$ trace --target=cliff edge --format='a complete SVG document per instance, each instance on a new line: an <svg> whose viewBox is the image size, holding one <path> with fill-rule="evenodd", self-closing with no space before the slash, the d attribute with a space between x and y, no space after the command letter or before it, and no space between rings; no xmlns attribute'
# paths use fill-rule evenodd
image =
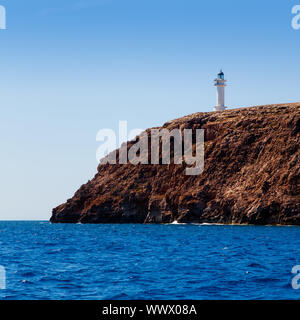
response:
<svg viewBox="0 0 300 320"><path fill-rule="evenodd" d="M185 175L185 165L157 165L107 164L98 166L98 172L92 180L82 186L70 200L54 209L50 221L56 223L170 223L175 221L183 223L208 223L274 225L300 225L300 103L260 106L216 112L197 113L165 123L162 128L171 130L175 128L205 129L205 160L203 173L195 176Z"/></svg>

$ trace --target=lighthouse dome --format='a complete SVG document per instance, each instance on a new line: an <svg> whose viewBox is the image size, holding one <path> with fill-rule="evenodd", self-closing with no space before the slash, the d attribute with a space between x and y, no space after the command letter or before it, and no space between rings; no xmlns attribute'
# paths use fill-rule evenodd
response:
<svg viewBox="0 0 300 320"><path fill-rule="evenodd" d="M218 73L218 78L224 79L224 74L222 70Z"/></svg>

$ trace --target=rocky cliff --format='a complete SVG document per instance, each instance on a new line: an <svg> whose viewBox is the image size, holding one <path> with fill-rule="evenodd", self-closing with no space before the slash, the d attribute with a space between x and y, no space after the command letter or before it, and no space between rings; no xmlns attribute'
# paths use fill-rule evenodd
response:
<svg viewBox="0 0 300 320"><path fill-rule="evenodd" d="M260 106L230 110L222 112L197 113L165 123L162 128L172 129L177 128L205 129L205 165L203 174L195 176L185 175L185 164L155 165L110 164L100 165L94 178L79 189L71 199L53 210L51 222L77 223L169 223L174 222L189 223L262 224L300 225L300 102L292 104ZM129 147L134 143L130 142Z"/></svg>

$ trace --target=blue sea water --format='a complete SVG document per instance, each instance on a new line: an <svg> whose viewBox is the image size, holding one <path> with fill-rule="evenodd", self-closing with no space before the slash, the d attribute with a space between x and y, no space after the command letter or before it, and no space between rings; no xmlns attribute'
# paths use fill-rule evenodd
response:
<svg viewBox="0 0 300 320"><path fill-rule="evenodd" d="M291 272L292 267L300 264L300 227L184 225L107 225L51 224L47 222L0 222L0 264L6 268L6 290L0 290L0 299L189 299L300 299L300 291L292 288L291 281L294 276Z"/></svg>

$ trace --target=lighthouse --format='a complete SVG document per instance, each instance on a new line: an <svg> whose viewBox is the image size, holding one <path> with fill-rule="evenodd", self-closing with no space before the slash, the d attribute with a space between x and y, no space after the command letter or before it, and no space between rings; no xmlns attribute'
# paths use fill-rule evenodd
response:
<svg viewBox="0 0 300 320"><path fill-rule="evenodd" d="M217 88L217 104L214 108L214 111L223 111L226 109L225 104L225 91L226 81L228 81L224 79L224 74L221 69L221 71L218 74L217 78L214 80L215 84L214 84Z"/></svg>

